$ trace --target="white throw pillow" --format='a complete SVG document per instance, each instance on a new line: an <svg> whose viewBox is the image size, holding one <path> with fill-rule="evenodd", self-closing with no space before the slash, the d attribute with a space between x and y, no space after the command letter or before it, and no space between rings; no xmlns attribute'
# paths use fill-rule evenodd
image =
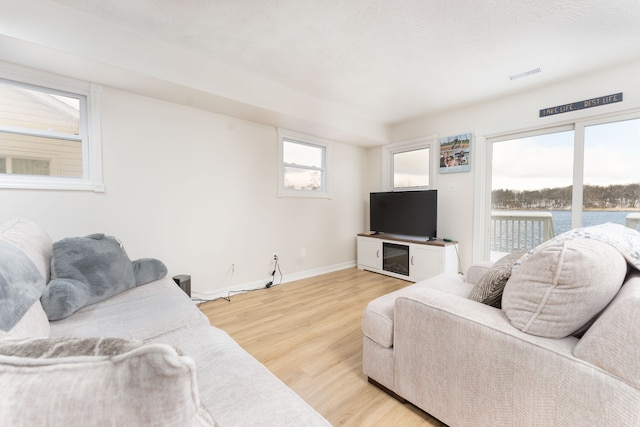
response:
<svg viewBox="0 0 640 427"><path fill-rule="evenodd" d="M38 299L28 310L25 314L13 328L8 331L9 336L21 338L34 337L49 337L50 333L50 323L41 303Z"/></svg>
<svg viewBox="0 0 640 427"><path fill-rule="evenodd" d="M16 218L0 225L0 241L7 242L22 251L32 262L43 278L43 285L49 280L50 268L50 261L52 246L52 241L44 229L34 222L21 218ZM28 309L19 321L8 331L8 335L16 337L47 337L50 333L50 326L49 321L41 303L38 299ZM15 260L3 259L5 263L14 264ZM12 299L7 295L3 295L4 298Z"/></svg>
<svg viewBox="0 0 640 427"><path fill-rule="evenodd" d="M191 358L180 355L173 347L163 344L148 344L116 338L63 339L37 338L17 340L19 339L0 339L0 426L38 426L42 425L63 426L210 426L216 425L199 401L194 362Z"/></svg>
<svg viewBox="0 0 640 427"><path fill-rule="evenodd" d="M627 264L621 253L611 245L600 241L587 238L577 238L543 247L536 251L513 272L504 289L502 301L502 308L513 325L524 332L544 337L561 338L571 335L589 322L608 305L621 287L627 271Z"/></svg>

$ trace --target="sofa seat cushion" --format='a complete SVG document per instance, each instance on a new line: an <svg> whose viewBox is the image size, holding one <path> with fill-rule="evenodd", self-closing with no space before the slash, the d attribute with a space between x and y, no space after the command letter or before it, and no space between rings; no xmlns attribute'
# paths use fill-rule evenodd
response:
<svg viewBox="0 0 640 427"><path fill-rule="evenodd" d="M432 288L460 296L467 297L474 286L472 283L465 282L462 276L452 273L443 273L436 276L421 281L377 298L370 302L367 306L364 312L362 322L362 330L365 335L380 345L386 348L390 348L393 346L394 334L394 308L396 299L401 296L411 296L416 293L419 294L421 289L426 288Z"/></svg>
<svg viewBox="0 0 640 427"><path fill-rule="evenodd" d="M57 426L94 426L107 425L130 426L214 426L214 421L200 403L193 359L179 354L173 347L161 344L146 344L117 339L66 339L33 338L0 340L0 424L16 426L52 425Z"/></svg>
<svg viewBox="0 0 640 427"><path fill-rule="evenodd" d="M51 336L66 337L82 337L105 336L144 340L149 339L195 324L209 324L207 317L200 311L190 299L176 284L171 278L166 277L157 281L125 291L100 302L84 307L65 319L51 322Z"/></svg>
<svg viewBox="0 0 640 427"><path fill-rule="evenodd" d="M588 323L611 301L621 287L627 271L627 264L621 253L611 245L594 239L582 237L547 245L535 251L513 272L504 289L502 308L513 325L524 332L544 337L561 338L571 335Z"/></svg>
<svg viewBox="0 0 640 427"><path fill-rule="evenodd" d="M262 364L242 348L235 340L222 330L208 325L198 325L167 334L152 341L166 343L181 350L195 361L201 402L221 426L284 427L329 427L330 423Z"/></svg>

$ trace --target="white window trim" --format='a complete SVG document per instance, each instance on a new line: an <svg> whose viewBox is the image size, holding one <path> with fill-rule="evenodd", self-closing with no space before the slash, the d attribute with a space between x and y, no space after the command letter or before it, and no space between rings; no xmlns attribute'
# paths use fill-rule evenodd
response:
<svg viewBox="0 0 640 427"><path fill-rule="evenodd" d="M99 192L105 192L102 173L101 145L100 100L102 89L100 85L79 81L48 73L7 63L0 62L0 78L30 85L38 86L55 91L65 92L70 94L81 95L86 99L86 121L81 124L81 134L84 129L82 153L83 157L83 178L77 178L46 176L31 176L4 174L0 174L0 188L62 190L79 190Z"/></svg>
<svg viewBox="0 0 640 427"><path fill-rule="evenodd" d="M330 181L330 166L331 162L330 155L330 141L325 139L304 134L288 130L278 128L278 186L277 197L323 198L332 199L330 191L331 186ZM284 186L284 175L283 140L287 140L315 146L320 146L324 147L324 180L322 189L313 191L307 190L298 190L286 189Z"/></svg>
<svg viewBox="0 0 640 427"><path fill-rule="evenodd" d="M437 188L436 184L437 156L434 154L437 146L437 135L435 135L384 145L382 148L382 187L384 191L395 191L418 190L433 189ZM395 154L425 148L429 148L429 186L398 188L394 188L394 181L393 158Z"/></svg>

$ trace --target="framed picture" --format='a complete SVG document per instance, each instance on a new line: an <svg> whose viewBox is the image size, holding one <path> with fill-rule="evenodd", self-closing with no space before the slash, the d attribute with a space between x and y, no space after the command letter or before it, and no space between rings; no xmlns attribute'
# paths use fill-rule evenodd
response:
<svg viewBox="0 0 640 427"><path fill-rule="evenodd" d="M467 133L458 135L440 138L440 173L449 173L470 171L471 167L471 133Z"/></svg>

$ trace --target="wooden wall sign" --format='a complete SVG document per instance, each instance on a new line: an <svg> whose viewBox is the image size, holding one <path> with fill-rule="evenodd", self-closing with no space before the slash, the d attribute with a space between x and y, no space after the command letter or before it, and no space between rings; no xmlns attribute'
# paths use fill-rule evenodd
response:
<svg viewBox="0 0 640 427"><path fill-rule="evenodd" d="M564 113L578 110L600 106L613 103L621 102L623 99L623 93L621 92L615 94L607 95L582 101L570 103L548 108L541 109L539 113L541 117Z"/></svg>

